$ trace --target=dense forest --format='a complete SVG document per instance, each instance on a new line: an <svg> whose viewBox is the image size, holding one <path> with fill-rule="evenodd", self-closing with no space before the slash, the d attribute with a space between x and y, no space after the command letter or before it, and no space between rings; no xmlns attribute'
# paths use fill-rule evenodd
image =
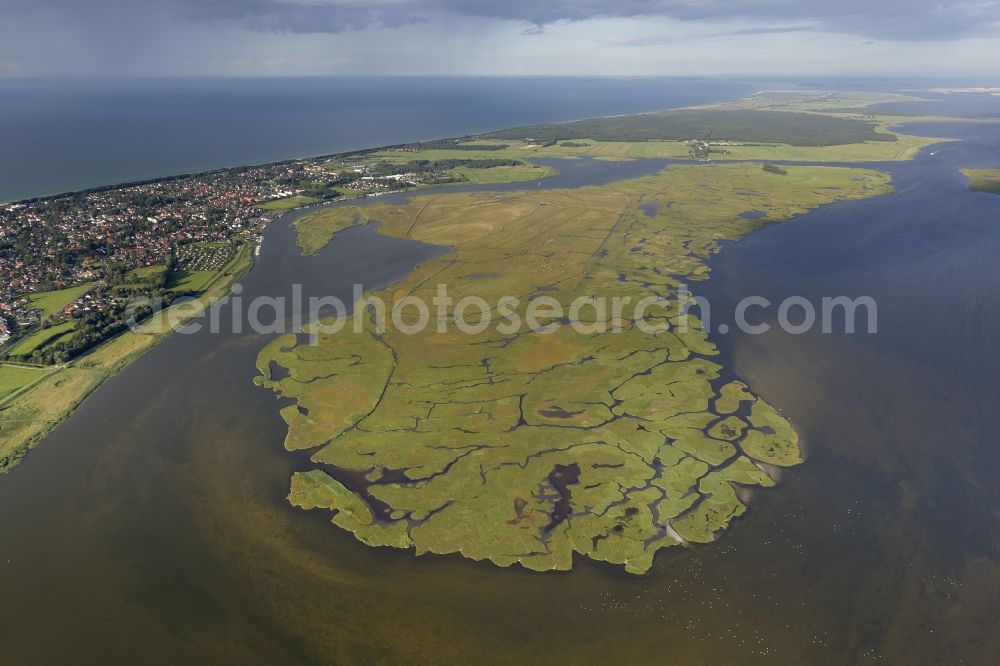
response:
<svg viewBox="0 0 1000 666"><path fill-rule="evenodd" d="M589 119L564 123L526 126L494 132L484 136L502 140L523 139L541 142L578 139L591 139L600 141L701 140L775 143L783 143L798 146L819 146L876 141L896 141L895 135L877 132L873 124L863 120L806 113L742 110L686 110Z"/></svg>
<svg viewBox="0 0 1000 666"><path fill-rule="evenodd" d="M505 144L483 144L469 143L470 137L459 137L461 138L432 140L406 145L405 148L416 150L450 150L473 151L494 151L503 150L509 146Z"/></svg>
<svg viewBox="0 0 1000 666"><path fill-rule="evenodd" d="M455 138L436 139L419 142L402 144L394 144L346 152L338 155L340 157L358 157L388 150L392 150L416 152L430 150L484 151L486 152L503 150L509 147L509 144L487 143L471 143L481 137L469 136L464 136Z"/></svg>
<svg viewBox="0 0 1000 666"><path fill-rule="evenodd" d="M382 176L409 173L420 173L445 170L461 167L484 169L502 166L516 166L523 163L513 159L501 159L455 159L433 160L413 160L403 163L380 162L372 167L372 172Z"/></svg>

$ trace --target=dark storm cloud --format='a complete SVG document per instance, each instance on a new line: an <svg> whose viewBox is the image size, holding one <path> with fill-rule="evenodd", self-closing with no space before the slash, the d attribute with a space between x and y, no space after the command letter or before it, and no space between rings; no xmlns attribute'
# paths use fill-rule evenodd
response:
<svg viewBox="0 0 1000 666"><path fill-rule="evenodd" d="M177 15L195 20L232 20L257 30L285 30L297 33L330 33L362 29L373 26L393 27L425 21L425 16L415 3L384 1L274 0L170 0L164 4L175 9Z"/></svg>
<svg viewBox="0 0 1000 666"><path fill-rule="evenodd" d="M753 2L738 0L626 0L619 2L578 1L533 2L529 0L515 0L504 2L475 0L454 4L467 13L490 17L511 18L542 25L561 20L580 20L598 17L662 16L680 20L749 20L765 22L815 21L815 29L901 39L944 39L996 32L1000 26L1000 2L993 0L959 2L934 0L764 0Z"/></svg>
<svg viewBox="0 0 1000 666"><path fill-rule="evenodd" d="M0 0L0 11L4 14L34 14L54 18L62 14L81 21L97 18L117 17L116 26L126 28L128 23L146 17L170 17L197 23L232 22L257 31L284 31L298 33L334 33L376 26L393 27L426 21L426 14L416 3L387 0L354 1L336 0L95 0L85 3L78 0Z"/></svg>
<svg viewBox="0 0 1000 666"><path fill-rule="evenodd" d="M689 36L673 37L668 35L660 36L645 35L631 38L608 40L604 43L614 46L633 46L638 47L663 45L695 40L719 39L743 36L781 34L812 31L816 29L815 25L793 25L781 27L751 28L709 32Z"/></svg>
<svg viewBox="0 0 1000 666"><path fill-rule="evenodd" d="M25 11L64 11L80 15L103 9L118 13L124 18L141 12L163 12L195 22L230 21L253 29L310 33L329 33L375 26L392 27L459 16L523 21L538 30L559 21L649 16L688 21L699 20L777 22L809 22L812 29L858 34L869 37L910 40L923 39L946 39L996 33L1000 24L1000 0L958 2L925 0L767 0L752 2L733 0L429 0L421 2L410 0L97 0L85 3L75 0L0 0L0 8Z"/></svg>

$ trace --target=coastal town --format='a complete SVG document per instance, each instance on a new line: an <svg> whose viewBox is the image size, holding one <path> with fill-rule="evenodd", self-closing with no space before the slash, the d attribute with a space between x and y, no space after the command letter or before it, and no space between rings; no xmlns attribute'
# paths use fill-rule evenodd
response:
<svg viewBox="0 0 1000 666"><path fill-rule="evenodd" d="M181 249L205 243L236 243L256 233L270 219L257 205L290 186L282 181L294 177L300 167L273 167L219 172L13 203L0 207L0 319L10 340L40 329L60 325L98 311L108 311L123 303L129 294L109 288L129 274L140 284L136 271L156 266L173 269ZM61 293L69 297L66 303L42 303L39 294ZM47 360L36 355L22 360Z"/></svg>
<svg viewBox="0 0 1000 666"><path fill-rule="evenodd" d="M452 162L468 165L470 161L386 163L360 153L220 170L9 203L0 205L0 355L10 360L43 364L66 361L123 328L118 318L129 298L141 295L178 297L196 294L242 247L255 242L264 226L284 212L298 206L378 194L420 185L461 181ZM483 167L509 162L494 159Z"/></svg>

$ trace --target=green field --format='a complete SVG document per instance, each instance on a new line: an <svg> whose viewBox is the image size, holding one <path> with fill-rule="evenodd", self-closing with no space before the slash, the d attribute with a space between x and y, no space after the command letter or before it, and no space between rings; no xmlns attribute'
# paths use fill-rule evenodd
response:
<svg viewBox="0 0 1000 666"><path fill-rule="evenodd" d="M697 321L682 331L677 296L679 283L706 279L709 259L722 243L836 200L875 196L891 191L888 175L869 170L820 167L787 167L785 176L766 172L757 163L672 166L657 175L581 189L490 193L424 194L400 206L382 203L325 210L296 223L303 252L318 252L339 230L370 217L380 221L380 233L451 247L451 253L420 266L399 282L375 294L388 304L410 295L430 304L440 283L454 299L473 295L495 305L503 295L522 299L511 309L525 322L529 298L544 293L565 307L581 297L661 298L656 321L673 325L669 331L644 331L632 317L588 307L573 318L584 325L619 323L622 330L579 331L549 316L554 331L480 329L462 333L448 317L420 331L407 333L393 322L380 332L373 317L362 316L362 332L318 333L316 345L289 335L275 339L258 356L258 383L295 402L280 411L288 426L285 448L310 454L314 468L294 474L289 499L298 507L330 511L333 523L367 544L446 554L539 570L571 569L576 555L620 565L633 574L648 571L659 548L711 541L747 508L735 485L769 487L775 482L758 463L792 467L802 461L797 434L785 418L717 362L717 350ZM768 211L766 220L740 217L747 210ZM413 322L413 310L396 313L404 324ZM652 215L644 204L664 204Z"/></svg>
<svg viewBox="0 0 1000 666"><path fill-rule="evenodd" d="M129 272L125 277L123 283L110 285L112 292L118 295L145 291L154 286L160 285L165 278L168 268L166 265L156 265L152 266L136 268Z"/></svg>
<svg viewBox="0 0 1000 666"><path fill-rule="evenodd" d="M167 290L177 292L189 292L187 291L199 292L203 290L206 286L218 273L218 271L197 271L177 270L170 273L167 284Z"/></svg>
<svg viewBox="0 0 1000 666"><path fill-rule="evenodd" d="M68 320L46 328L43 328L33 333L19 342L8 353L15 355L29 355L37 349L40 349L50 342L74 330L77 326L76 322L72 320Z"/></svg>
<svg viewBox="0 0 1000 666"><path fill-rule="evenodd" d="M138 282L154 280L166 273L167 269L167 265L156 265L152 266L137 268L129 272L129 277Z"/></svg>
<svg viewBox="0 0 1000 666"><path fill-rule="evenodd" d="M990 193L996 194L1000 194L1000 169L966 169L962 172L970 179L969 188L974 191Z"/></svg>
<svg viewBox="0 0 1000 666"><path fill-rule="evenodd" d="M450 171L461 176L470 183L496 183L519 182L545 179L558 174L557 169L529 164L523 164L515 166L500 166L489 168L479 168L459 167Z"/></svg>
<svg viewBox="0 0 1000 666"><path fill-rule="evenodd" d="M44 368L7 364L0 364L0 404L14 393L45 377L49 370Z"/></svg>
<svg viewBox="0 0 1000 666"><path fill-rule="evenodd" d="M300 207L318 203L319 200L311 197L303 196L293 196L280 199L271 200L258 205L261 209L274 212L286 212Z"/></svg>
<svg viewBox="0 0 1000 666"><path fill-rule="evenodd" d="M40 310L46 316L50 316L60 312L68 304L81 296L94 287L96 283L92 282L57 290L32 293L29 298L29 308Z"/></svg>

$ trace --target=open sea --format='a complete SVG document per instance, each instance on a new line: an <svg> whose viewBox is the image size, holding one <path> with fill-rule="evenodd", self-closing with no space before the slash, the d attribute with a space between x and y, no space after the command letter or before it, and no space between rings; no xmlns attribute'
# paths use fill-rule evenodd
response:
<svg viewBox="0 0 1000 666"><path fill-rule="evenodd" d="M754 92L758 84L750 80L630 78L313 77L309 78L226 78L118 80L0 79L0 202L136 180L414 141L456 136L525 124L648 111L722 101Z"/></svg>

